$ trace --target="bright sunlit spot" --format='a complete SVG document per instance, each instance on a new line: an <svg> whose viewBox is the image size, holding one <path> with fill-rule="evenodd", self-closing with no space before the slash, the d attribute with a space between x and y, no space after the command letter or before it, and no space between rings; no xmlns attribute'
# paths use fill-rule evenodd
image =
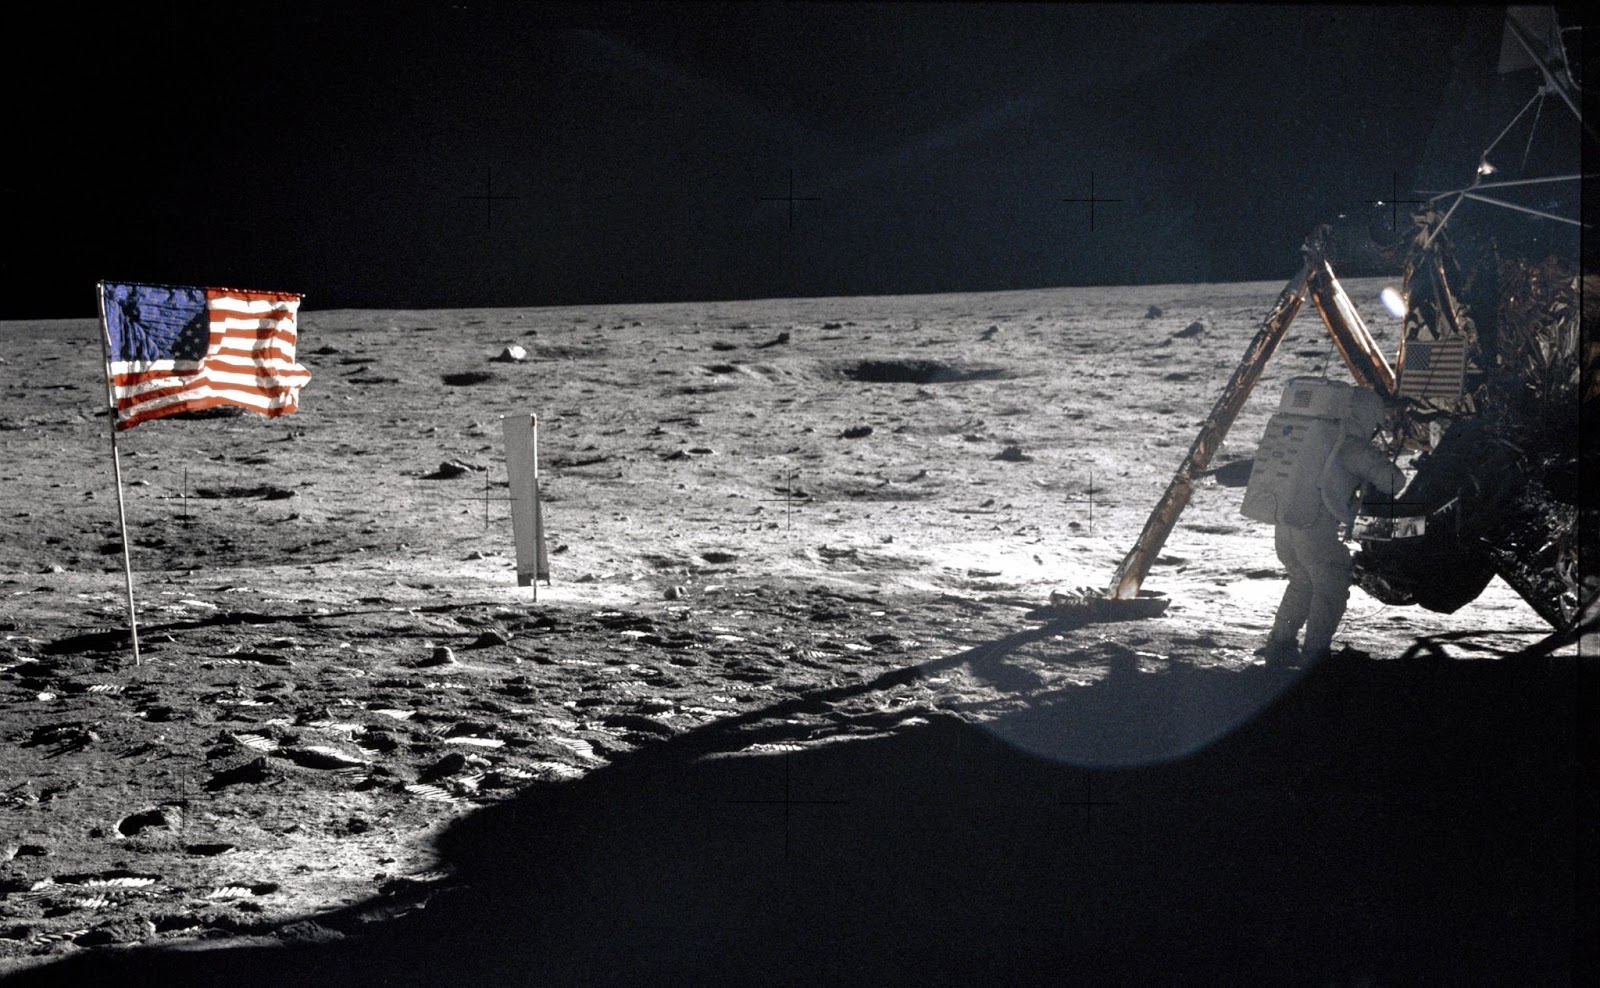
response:
<svg viewBox="0 0 1600 988"><path fill-rule="evenodd" d="M1383 305L1394 318L1401 319L1405 316L1407 309L1407 303L1400 291L1392 286L1384 288L1380 295Z"/></svg>

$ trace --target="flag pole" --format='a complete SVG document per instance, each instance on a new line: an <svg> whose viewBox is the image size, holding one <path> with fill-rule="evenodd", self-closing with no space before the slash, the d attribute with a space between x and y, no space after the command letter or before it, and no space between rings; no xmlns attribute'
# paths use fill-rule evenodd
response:
<svg viewBox="0 0 1600 988"><path fill-rule="evenodd" d="M117 504L121 531L130 636L136 666L142 665L139 645L130 556L128 541L121 468L116 429L117 409L113 384L111 347L104 303L104 283L97 284L97 294L100 325L100 335L105 361L105 375L107 394L112 456L117 490Z"/></svg>

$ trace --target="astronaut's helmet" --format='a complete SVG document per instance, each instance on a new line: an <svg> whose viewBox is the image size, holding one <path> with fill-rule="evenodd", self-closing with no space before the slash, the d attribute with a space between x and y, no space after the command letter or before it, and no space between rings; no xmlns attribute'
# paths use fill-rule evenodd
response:
<svg viewBox="0 0 1600 988"><path fill-rule="evenodd" d="M1343 430L1345 434L1365 441L1370 440L1383 418L1385 410L1384 399L1376 391L1363 387L1356 387L1352 391L1348 410L1343 420Z"/></svg>

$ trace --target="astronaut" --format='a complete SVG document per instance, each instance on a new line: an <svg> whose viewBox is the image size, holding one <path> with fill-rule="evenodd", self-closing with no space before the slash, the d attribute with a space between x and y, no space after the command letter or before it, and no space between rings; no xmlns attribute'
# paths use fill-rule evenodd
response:
<svg viewBox="0 0 1600 988"><path fill-rule="evenodd" d="M1384 400L1366 388L1351 388L1349 404L1326 457L1302 458L1297 470L1316 472L1296 478L1289 495L1276 505L1273 518L1275 550L1290 580L1276 613L1270 636L1260 652L1270 665L1292 665L1299 659L1313 663L1330 654L1332 639L1346 608L1352 576L1352 558L1342 538L1352 528L1363 483L1393 497L1405 484L1405 475L1370 443L1385 413ZM1305 640L1297 646L1296 639L1303 626Z"/></svg>

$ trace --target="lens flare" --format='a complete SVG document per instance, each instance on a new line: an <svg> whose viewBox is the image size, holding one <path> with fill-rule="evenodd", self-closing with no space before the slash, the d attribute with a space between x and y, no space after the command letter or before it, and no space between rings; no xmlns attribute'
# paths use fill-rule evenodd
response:
<svg viewBox="0 0 1600 988"><path fill-rule="evenodd" d="M1407 310L1406 300L1399 290L1391 286L1383 289L1380 296L1383 304L1390 314L1397 319L1403 319Z"/></svg>

